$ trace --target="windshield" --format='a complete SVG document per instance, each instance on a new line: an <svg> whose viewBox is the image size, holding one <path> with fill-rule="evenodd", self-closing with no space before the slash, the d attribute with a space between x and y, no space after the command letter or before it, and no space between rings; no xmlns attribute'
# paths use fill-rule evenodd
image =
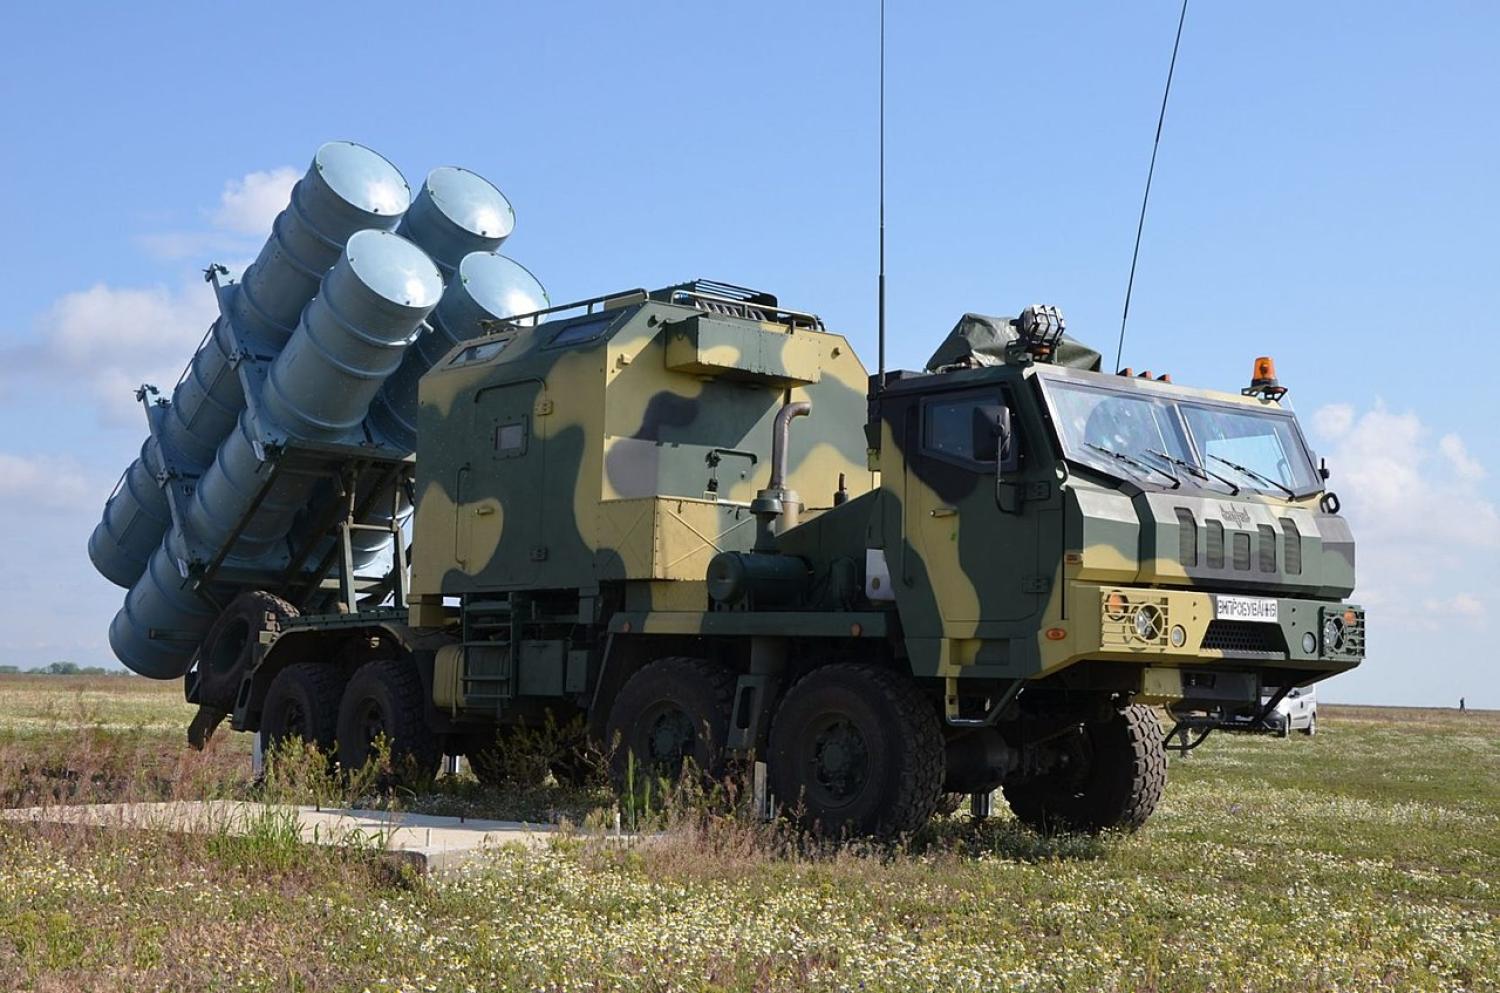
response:
<svg viewBox="0 0 1500 993"><path fill-rule="evenodd" d="M1227 492L1242 488L1286 496L1301 496L1319 489L1314 466L1291 412L1269 408L1245 408L1205 400L1159 396L1140 391L1120 390L1048 377L1044 381L1066 456L1118 475L1131 476L1169 486L1190 485Z"/></svg>

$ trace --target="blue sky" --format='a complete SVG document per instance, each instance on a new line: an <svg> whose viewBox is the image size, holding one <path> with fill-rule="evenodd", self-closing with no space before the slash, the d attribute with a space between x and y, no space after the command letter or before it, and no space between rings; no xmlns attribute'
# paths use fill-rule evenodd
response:
<svg viewBox="0 0 1500 993"><path fill-rule="evenodd" d="M433 165L462 164L493 179L517 205L518 228L505 250L538 274L557 301L702 275L769 289L791 306L817 311L874 362L876 6L872 3L762 4L256 4L251 14L162 4L28 5L12 10L0 49L0 176L7 235L0 249L0 504L11 533L0 591L6 662L108 661L106 630L121 593L91 571L83 547L106 494L144 436L132 385L173 382L213 312L197 272L207 263L252 258L289 185L324 139L355 138L391 157L415 186ZM1493 425L1500 231L1499 8L1492 4L1269 3L1194 5L1188 16L1132 307L1125 361L1201 386L1238 387L1256 354L1273 354L1356 528L1372 629L1368 664L1326 688L1332 699L1500 706L1492 649L1500 528L1494 492L1500 437ZM888 3L888 220L892 365L918 366L962 312L1013 313L1033 301L1061 305L1075 334L1112 350L1177 4Z"/></svg>

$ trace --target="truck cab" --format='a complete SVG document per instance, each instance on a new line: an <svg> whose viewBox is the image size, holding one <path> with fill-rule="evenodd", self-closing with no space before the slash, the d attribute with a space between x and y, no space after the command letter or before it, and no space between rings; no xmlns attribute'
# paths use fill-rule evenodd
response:
<svg viewBox="0 0 1500 993"><path fill-rule="evenodd" d="M1257 682L1276 687L1306 684L1358 665L1363 649L1363 613L1342 601L1354 587L1353 540L1292 413L1270 397L1192 389L1159 380L1036 361L1014 350L1010 362L889 377L880 402L882 509L873 526L870 560L886 587L869 591L897 603L916 671L956 679L1045 679L1082 665L1075 678L1086 679L1102 664L1121 664L1145 695L1184 706L1253 699Z"/></svg>

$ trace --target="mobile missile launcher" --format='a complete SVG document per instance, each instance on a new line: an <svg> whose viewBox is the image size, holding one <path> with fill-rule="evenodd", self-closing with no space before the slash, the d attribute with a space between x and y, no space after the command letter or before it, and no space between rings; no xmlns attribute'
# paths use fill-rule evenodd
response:
<svg viewBox="0 0 1500 993"><path fill-rule="evenodd" d="M1004 795L1019 819L1043 829L1135 828L1149 816L1164 790L1167 743L1190 748L1217 725L1276 704L1283 694L1358 665L1364 652L1364 612L1353 604L1353 540L1266 359L1239 394L1192 389L1148 375L1103 374L1098 354L1066 336L1055 308L1031 307L1013 319L965 315L922 371L870 376L844 338L768 294L710 281L618 292L557 307L464 309L468 322L442 316L459 280L449 277L436 312L447 338L399 331L420 306L387 307L391 340L420 357L412 458L388 428L355 437L379 371L321 391L344 401L327 436L298 415L339 370L307 356L243 389L255 434L256 483L217 506L222 538L148 582L194 610L188 631L128 624L121 656L151 676L188 675L189 697L203 705L200 733L222 716L273 741L300 736L359 766L380 734L408 764L431 772L445 753L478 756L515 727L580 717L612 759L672 775L689 760L712 774L749 755L766 761L770 788L783 806L828 831L905 832L921 826L947 794ZM399 540L384 579L361 579L358 535L398 535L408 501L415 506L409 555ZM290 494L320 514L256 529L267 501L285 507L274 472L281 463L311 479ZM437 293L414 264L405 270L426 301ZM1163 736L1155 706L1174 716L1181 738ZM319 322L309 304L297 334ZM161 480L174 507L178 476ZM273 383L296 402L271 399Z"/></svg>

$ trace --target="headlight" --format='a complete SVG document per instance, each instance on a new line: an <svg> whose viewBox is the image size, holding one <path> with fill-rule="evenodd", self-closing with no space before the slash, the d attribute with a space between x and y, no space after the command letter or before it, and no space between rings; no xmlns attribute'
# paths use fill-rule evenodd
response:
<svg viewBox="0 0 1500 993"><path fill-rule="evenodd" d="M1185 628L1180 625L1174 625L1170 631L1170 642L1173 647L1180 648L1185 645L1187 638L1187 634Z"/></svg>
<svg viewBox="0 0 1500 993"><path fill-rule="evenodd" d="M1303 634L1302 645L1304 653L1309 655L1316 654L1318 645L1317 635L1310 631Z"/></svg>
<svg viewBox="0 0 1500 993"><path fill-rule="evenodd" d="M1136 634L1142 641L1153 642L1159 640L1162 632L1162 616L1160 610L1153 605L1144 604L1135 613L1133 625Z"/></svg>
<svg viewBox="0 0 1500 993"><path fill-rule="evenodd" d="M1323 627L1323 645L1325 654L1337 652L1342 649L1344 638L1344 626L1342 620L1336 616L1330 616L1325 619Z"/></svg>
<svg viewBox="0 0 1500 993"><path fill-rule="evenodd" d="M1123 621L1129 609L1129 601L1123 594L1116 591L1109 594L1105 601L1105 614L1108 619L1116 622Z"/></svg>

